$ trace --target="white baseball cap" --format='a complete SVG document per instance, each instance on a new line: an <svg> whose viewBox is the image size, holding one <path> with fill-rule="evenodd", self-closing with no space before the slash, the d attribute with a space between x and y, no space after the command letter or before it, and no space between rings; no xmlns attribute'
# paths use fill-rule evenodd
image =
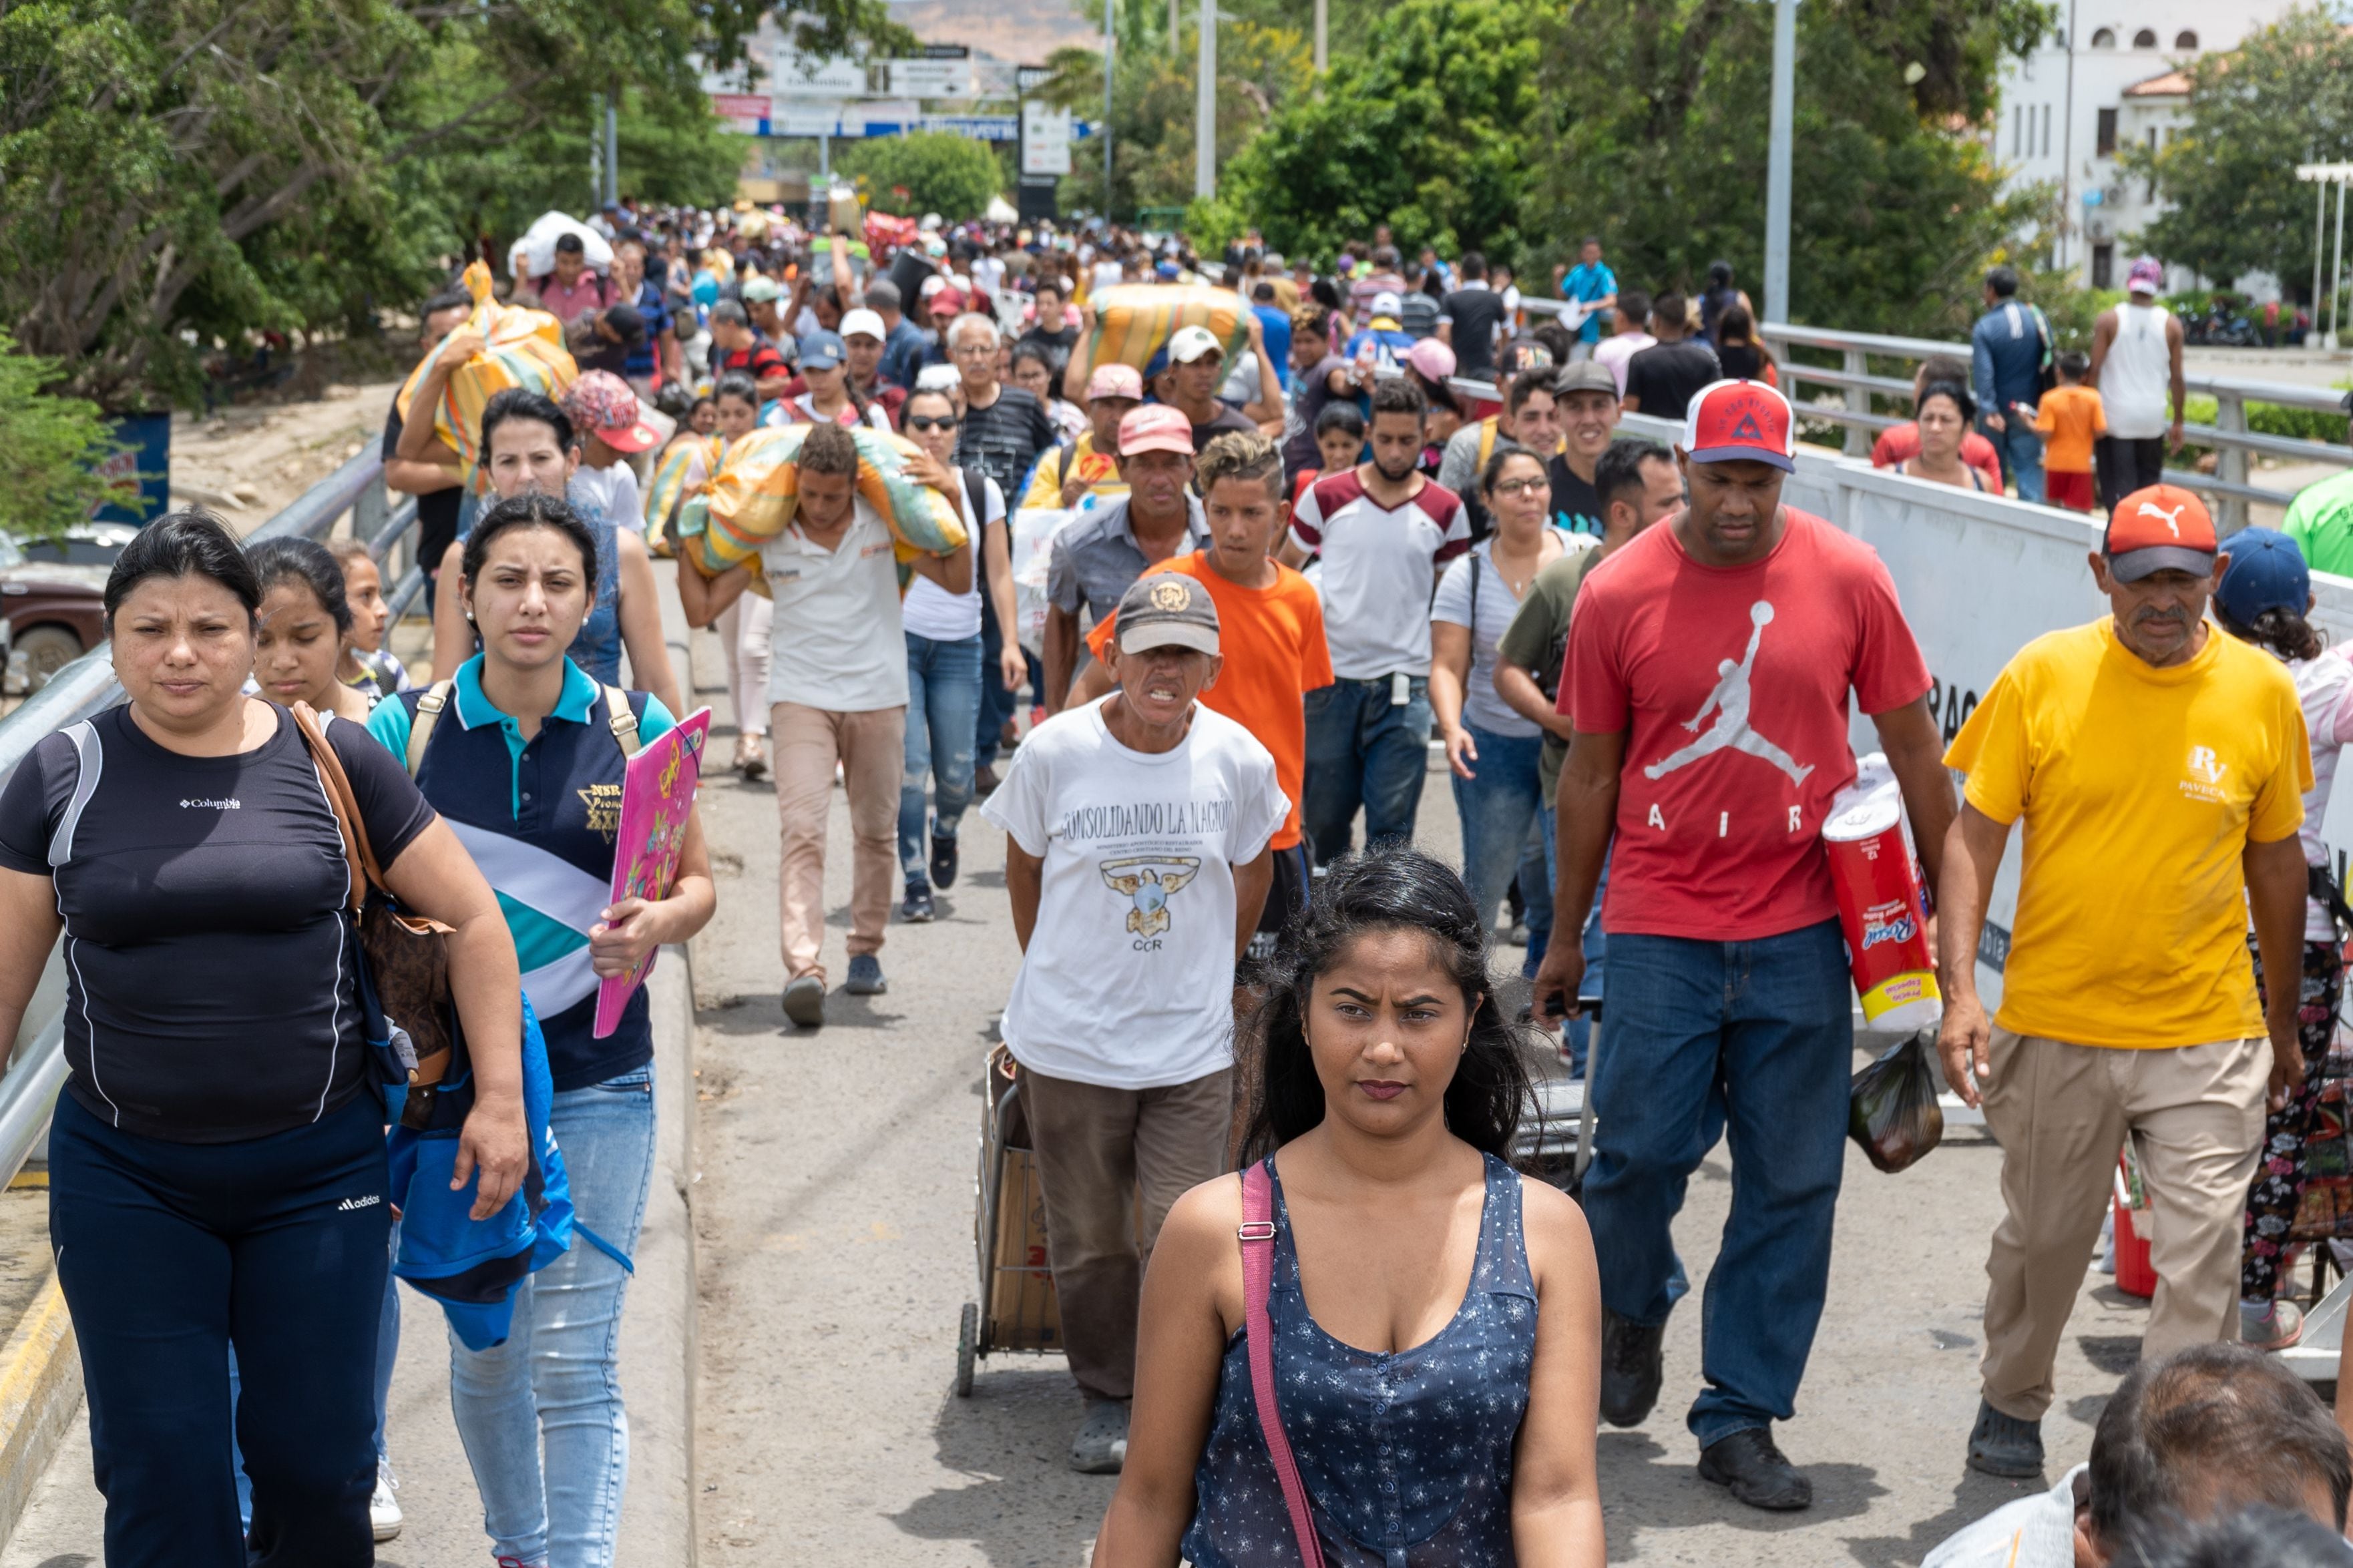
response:
<svg viewBox="0 0 2353 1568"><path fill-rule="evenodd" d="M1377 316L1398 317L1402 311L1401 298L1394 291L1383 290L1374 295L1370 303L1371 314Z"/></svg>
<svg viewBox="0 0 2353 1568"><path fill-rule="evenodd" d="M1197 324L1179 328L1171 337L1167 348L1170 363L1187 363L1211 353L1223 354L1223 348L1217 337L1207 329Z"/></svg>
<svg viewBox="0 0 2353 1568"><path fill-rule="evenodd" d="M847 312L841 320L839 334L844 338L853 335L870 335L878 341L887 341L888 334L879 313L870 309L859 308Z"/></svg>
<svg viewBox="0 0 2353 1568"><path fill-rule="evenodd" d="M942 289L949 286L948 281L944 276L935 273L923 279L919 288L919 299L927 300Z"/></svg>

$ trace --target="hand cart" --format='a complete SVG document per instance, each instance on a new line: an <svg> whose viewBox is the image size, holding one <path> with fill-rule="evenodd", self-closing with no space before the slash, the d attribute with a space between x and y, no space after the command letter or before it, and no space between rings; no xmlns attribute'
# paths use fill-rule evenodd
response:
<svg viewBox="0 0 2353 1568"><path fill-rule="evenodd" d="M1018 1068L1001 1043L992 1048L987 1058L977 1174L975 1236L978 1299L963 1305L959 1331L955 1391L960 1397L971 1394L976 1360L997 1352L1040 1352L1062 1349L1058 1304L1048 1258L1042 1192L1019 1092Z"/></svg>
<svg viewBox="0 0 2353 1568"><path fill-rule="evenodd" d="M1535 1103L1532 1115L1524 1115L1514 1142L1514 1163L1523 1171L1577 1197L1592 1157L1595 1112L1589 1089L1601 1045L1602 1005L1599 998L1579 997L1579 1005L1590 1024L1585 1077L1581 1079L1547 1076L1535 1078L1532 1085Z"/></svg>

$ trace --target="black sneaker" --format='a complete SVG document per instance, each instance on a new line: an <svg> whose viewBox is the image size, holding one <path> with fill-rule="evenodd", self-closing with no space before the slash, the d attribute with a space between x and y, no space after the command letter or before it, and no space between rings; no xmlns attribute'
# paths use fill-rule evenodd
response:
<svg viewBox="0 0 2353 1568"><path fill-rule="evenodd" d="M953 836L944 837L934 831L931 837L930 876L933 883L942 890L953 887L958 873L958 839Z"/></svg>
<svg viewBox="0 0 2353 1568"><path fill-rule="evenodd" d="M2031 1479L2044 1473L2045 1458L2039 1420L2026 1420L2006 1415L1981 1398L1979 1414L1968 1441L1967 1458L1968 1467L1987 1474L2008 1479Z"/></svg>
<svg viewBox="0 0 2353 1568"><path fill-rule="evenodd" d="M903 923L923 923L932 921L936 916L931 887L921 881L909 881L900 910L900 918Z"/></svg>
<svg viewBox="0 0 2353 1568"><path fill-rule="evenodd" d="M1662 1345L1664 1324L1641 1325L1605 1309L1600 1405L1602 1417L1620 1428L1641 1425L1655 1406L1663 1382Z"/></svg>
<svg viewBox="0 0 2353 1568"><path fill-rule="evenodd" d="M1726 1487L1736 1500L1763 1510L1788 1511L1807 1509L1811 1503L1810 1483L1776 1447L1767 1427L1738 1430L1703 1450L1697 1472L1704 1480Z"/></svg>

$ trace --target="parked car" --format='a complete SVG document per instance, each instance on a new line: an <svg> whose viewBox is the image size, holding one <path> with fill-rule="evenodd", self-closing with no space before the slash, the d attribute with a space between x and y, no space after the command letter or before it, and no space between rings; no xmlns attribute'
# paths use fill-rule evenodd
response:
<svg viewBox="0 0 2353 1568"><path fill-rule="evenodd" d="M113 562L138 531L126 524L94 522L71 528L58 539L26 542L0 536L0 620L8 631L5 689L12 696L37 690L60 668L103 641L102 590Z"/></svg>

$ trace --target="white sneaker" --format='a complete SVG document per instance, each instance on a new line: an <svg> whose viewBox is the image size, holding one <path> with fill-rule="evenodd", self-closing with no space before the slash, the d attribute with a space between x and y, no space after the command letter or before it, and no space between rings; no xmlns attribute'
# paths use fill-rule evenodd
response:
<svg viewBox="0 0 2353 1568"><path fill-rule="evenodd" d="M374 1540L380 1543L396 1539L403 1529L404 1518L395 1494L398 1484L389 1467L388 1460L380 1460L377 1481L370 1503L370 1515Z"/></svg>

